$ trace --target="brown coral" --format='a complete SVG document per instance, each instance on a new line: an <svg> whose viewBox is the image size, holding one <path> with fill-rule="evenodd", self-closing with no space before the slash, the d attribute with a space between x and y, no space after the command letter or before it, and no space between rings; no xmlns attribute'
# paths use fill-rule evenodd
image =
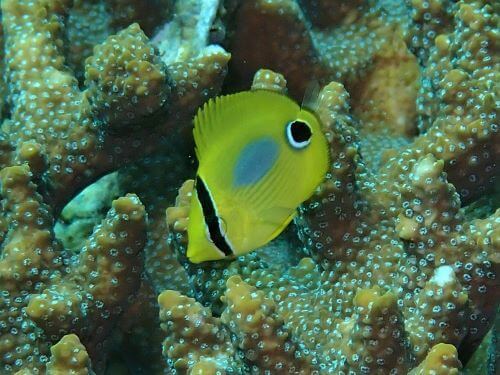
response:
<svg viewBox="0 0 500 375"><path fill-rule="evenodd" d="M211 361L219 370L224 370L234 366L234 349L231 344L228 331L225 327L221 327L219 319L212 316L210 309L205 308L194 300L174 291L164 291L159 297L161 326L166 336L163 346L163 353L172 363L172 367L183 372L196 366L201 366L200 362L206 363Z"/></svg>
<svg viewBox="0 0 500 375"><path fill-rule="evenodd" d="M153 47L148 44L148 39L143 33L138 24L133 24L127 28L112 36L95 48L92 56L87 59L85 73L85 84L88 88L87 96L97 119L104 122L115 131L120 131L122 127L136 123L160 109L167 99L169 93L168 89L166 73Z"/></svg>
<svg viewBox="0 0 500 375"><path fill-rule="evenodd" d="M250 84L252 75L260 68L266 68L278 71L287 77L291 94L299 100L311 80L319 80L323 85L333 79L344 82L355 82L361 73L371 62L374 54L390 37L403 21L399 15L402 11L399 4L393 2L390 7L385 8L373 1L330 2L322 1L268 0L244 1L235 12L236 21L230 33L230 40L233 57L231 64L234 74L234 85L240 89ZM310 22L322 28L308 27Z"/></svg>
<svg viewBox="0 0 500 375"><path fill-rule="evenodd" d="M437 343L448 342L461 348L465 359L468 348L475 347L474 339L483 336L492 322L492 305L478 295L480 291L494 295L498 284L495 277L498 266L495 224L497 214L481 220L468 221L461 206L460 197L444 172L445 162L430 154L417 159L405 159L399 167L406 171L393 180L388 175L400 170L389 164L376 174L367 169L359 155L358 126L349 113L349 96L341 84L333 82L323 88L318 98L317 111L331 145L332 165L328 175L313 197L301 209L300 218L296 222L307 249L323 268L318 270L311 259L303 259L297 268L281 269L279 264L268 264L264 256L250 254L235 261L214 262L209 265L185 265L193 282L201 287L195 297L212 306L219 306L216 298L206 298L214 293L217 298L224 289L212 289L223 281L240 276L246 282L272 297L277 305L276 310L294 338L305 346L314 359L314 368L338 371L407 372L422 362L422 366L441 357L431 350ZM182 258L185 251L187 216L192 183L183 185L175 207L167 210L172 242ZM278 76L263 71L257 74L254 83L275 90L283 90ZM221 306L223 321L228 325L239 326L237 317L228 320L228 310ZM468 261L468 271L478 270L472 276L463 268ZM260 261L251 267L250 256ZM242 260L247 261L247 267L240 266ZM434 359L424 360L428 353ZM460 367L451 363L450 368Z"/></svg>
<svg viewBox="0 0 500 375"><path fill-rule="evenodd" d="M243 282L239 276L233 276L228 279L224 301L227 306L221 316L221 321L230 327L230 329L236 336L237 347L243 351L245 360L250 367L251 372L263 371L272 373L277 372L304 374L312 373L311 359L304 355L291 339L283 321L276 312L276 304L270 299L265 297L264 293Z"/></svg>
<svg viewBox="0 0 500 375"><path fill-rule="evenodd" d="M2 2L2 58L0 66L4 78L0 151L2 210L0 217L2 298L0 302L0 371L25 373L91 370L103 372L106 360L112 362L108 371L217 373L232 372L363 372L458 373L491 326L498 305L499 239L499 214L493 192L498 176L498 134L495 105L498 58L496 51L498 11L490 1L413 1L409 3L375 0L343 2L284 0L240 1L169 1L102 0L82 1L6 0ZM193 177L191 119L197 107L220 90L230 55L213 41L228 47L233 57L225 90L246 89L254 76L253 88L276 90L301 99L310 81L319 80L323 86L315 106L330 144L331 168L315 195L301 207L295 224L265 248L232 261L192 265L184 259L190 184L185 184L175 207L164 214L181 182ZM97 203L89 222L100 223L92 234L87 223L68 247L53 236L54 219L73 195L103 174L121 168L111 176L121 195L133 190L145 207L132 194L118 199L105 218L112 201ZM145 253L145 272L141 275L141 253ZM83 82L86 56L87 83ZM63 220L79 220L78 214Z"/></svg>
<svg viewBox="0 0 500 375"><path fill-rule="evenodd" d="M387 373L404 373L408 370L409 356L404 329L404 320L398 308L396 296L390 292L380 295L380 291L375 288L358 290L354 298L355 312L351 319L340 324L340 331L342 335L342 342L340 346L342 357L340 371L352 371L364 373L382 374Z"/></svg>
<svg viewBox="0 0 500 375"><path fill-rule="evenodd" d="M109 43L97 48L96 58L89 58L86 68L89 81L92 85L87 92L80 91L77 80L65 66L62 35L63 19L71 2L58 2L50 3L27 1L6 1L2 3L3 21L5 36L6 58L9 62L6 74L11 105L11 118L4 122L2 130L5 138L2 157L7 165L17 160L24 161L16 150L21 148L24 142L36 143L46 164L40 184L46 198L59 210L73 194L98 176L131 160L160 147L163 135L172 133L173 121L189 120L194 109L209 95L215 94L229 56L221 49L194 57L190 60L173 61L171 66L164 68L140 28L133 26L119 35L109 38L122 44L113 46L123 53L116 55L120 63L112 68L111 57L101 55L98 51L110 51ZM163 115L162 121L155 119L155 132L147 131L109 133L106 129L107 123L99 124L93 116L97 114L112 123L113 116L104 115L112 105L117 108L116 95L109 103L103 101L103 95L97 87L106 88L106 93L113 93L113 86L108 84L115 81L120 84L115 87L124 95L120 97L119 106L129 108L136 98L146 106L124 115L127 122L129 116L141 118L163 104L169 91L173 87L168 116ZM192 77L197 85L186 85L186 77ZM138 72L147 73L147 78L137 76ZM147 56L138 56L139 51L147 51ZM140 47L131 45L135 41L140 42ZM167 75L173 79L165 84ZM183 113L185 117L179 118L177 113Z"/></svg>
<svg viewBox="0 0 500 375"><path fill-rule="evenodd" d="M52 375L88 375L93 373L90 367L90 360L85 348L80 342L79 337L73 334L68 334L70 335L63 336L59 342L51 347L51 359L47 364L47 374Z"/></svg>
<svg viewBox="0 0 500 375"><path fill-rule="evenodd" d="M265 297L263 293L243 282L238 275L228 279L224 298L225 308L220 319L212 316L210 309L203 307L193 299L181 295L174 291L165 291L159 297L160 317L166 337L164 344L164 354L172 363L173 368L195 374L203 369L211 373L216 370L223 373L237 371L256 373L260 371L308 374L312 371L309 358L301 352L289 338L288 330L275 312L276 306L273 301ZM232 342L230 333L236 337L236 342Z"/></svg>
<svg viewBox="0 0 500 375"><path fill-rule="evenodd" d="M127 64L105 70L105 74L94 77L89 65L89 76L96 79L92 84L101 84L107 80L124 82L134 78L134 69L149 64L143 72L152 72L147 78L142 77L134 92L149 100L154 97L162 105L171 90L170 112L154 125L155 131L110 132L111 117L99 122L95 116L111 103L98 102L99 93L91 88L86 91L80 89L74 75L65 65L65 20L72 1L2 1L2 27L5 44L5 75L9 113L2 123L1 148L3 213L1 218L2 256L1 260L3 297L0 303L1 339L2 371L9 373L17 371L44 372L50 346L67 333L76 332L89 349L95 369L101 371L105 364L109 333L132 300L140 281L142 266L140 254L145 243L145 210L137 197L132 195L117 199L108 215L82 247L76 247L76 253L65 251L52 233L54 218L73 194L103 173L145 155L163 142L162 135L171 133L173 125L190 118L199 101L215 93L225 72L226 54L222 49L198 56L188 61L174 61L172 66L166 68L158 59L158 55L138 26L132 26L117 37L120 44L115 46L124 53L119 56ZM104 56L89 59L93 67L105 67ZM126 106L133 101L128 91L121 103ZM197 85L188 85L190 74L196 74ZM143 119L146 112L135 109L133 116ZM166 82L169 68L174 80ZM134 55L135 47L141 48L141 55ZM141 56L144 51L151 52L148 56ZM105 44L96 51L107 49Z"/></svg>
<svg viewBox="0 0 500 375"><path fill-rule="evenodd" d="M409 373L412 375L419 375L430 374L443 375L447 374L454 375L459 374L459 370L461 369L461 364L458 358L456 349L453 345L445 344L438 344L432 348L423 362L416 368Z"/></svg>
<svg viewBox="0 0 500 375"><path fill-rule="evenodd" d="M127 304L129 295L136 289L140 275L141 265L138 255L144 244L144 210L137 197L131 196L118 199L101 227L96 228L94 235L88 242L88 249L82 249L78 262L68 266L69 255L63 252L52 233L53 218L50 211L36 192L36 185L31 182L29 169L25 166L4 168L1 173L2 185L3 207L8 216L18 224L8 231L2 249L3 255L0 265L2 272L2 284L6 289L1 311L1 320L5 322L13 317L17 317L20 325L2 333L2 355L7 361L5 369L29 368L37 372L43 365L43 359L50 345L50 337L59 337L61 333L76 331L93 350L104 338L109 327L109 317L120 313ZM89 332L94 327L99 334ZM24 290L19 290L18 285L24 285ZM16 349L24 346L24 352Z"/></svg>

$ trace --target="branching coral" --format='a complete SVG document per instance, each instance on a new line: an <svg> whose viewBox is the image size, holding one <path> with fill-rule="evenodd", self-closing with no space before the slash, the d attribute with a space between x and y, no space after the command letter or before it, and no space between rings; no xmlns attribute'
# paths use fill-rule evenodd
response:
<svg viewBox="0 0 500 375"><path fill-rule="evenodd" d="M498 5L486 0L426 1L359 0L350 2L313 0L220 1L216 0L177 1L93 0L2 0L0 70L5 85L1 86L0 179L0 294L0 373L90 374L111 372L217 374L276 373L458 374L493 323L499 300L500 214L496 192L500 151L496 103L498 97ZM196 108L219 92L251 87L303 98L316 112L328 140L331 162L328 174L289 229L264 248L236 259L194 265L186 260L186 229L195 169L191 124ZM70 199L102 175L116 170L86 191L60 214ZM78 229L54 231L56 219ZM222 86L230 56L216 41L231 52L229 75ZM311 80L320 82L319 94L309 88Z"/></svg>
<svg viewBox="0 0 500 375"><path fill-rule="evenodd" d="M138 254L144 246L145 236L144 226L145 220L144 209L136 196L129 196L117 199L106 218L89 239L86 247L82 248L76 261L71 259L70 254L63 252L52 232L53 219L50 210L36 191L36 186L31 180L31 174L27 166L13 166L1 170L2 204L6 219L11 222L2 245L2 258L0 263L3 294L1 311L2 331L2 357L5 362L4 371L27 368L35 372L44 366L51 341L67 332L78 332L95 354L110 330L111 316L119 314L128 303L128 297L137 288L140 278L141 262Z"/></svg>
<svg viewBox="0 0 500 375"><path fill-rule="evenodd" d="M462 368L456 350L453 345L445 344L438 344L431 350L423 362L409 373L412 375L421 375L430 373L439 375L450 374L459 374L459 370Z"/></svg>
<svg viewBox="0 0 500 375"><path fill-rule="evenodd" d="M2 297L1 306L1 352L2 372L10 373L20 369L36 373L45 371L50 346L70 332L77 333L93 359L94 370L102 371L110 342L108 337L139 287L142 270L141 252L146 241L144 208L136 196L130 195L117 199L105 219L81 246L66 252L53 234L54 217L77 191L102 174L163 146L164 136L173 133L173 124L187 119L188 124L195 108L209 96L215 94L224 74L228 56L221 48L164 66L159 56L137 25L133 25L96 48L96 55L90 57L85 67L89 88L81 90L73 73L65 64L65 18L73 5L73 1L2 1L2 24L5 41L6 96L8 112L2 123L2 255L0 260ZM134 105L136 99L142 103L140 110L103 116L109 109ZM121 92L114 92L108 82L119 82ZM153 122L154 131L141 127L139 123ZM121 52L111 59L111 46ZM134 119L134 128L127 127L130 114ZM114 94L103 100L108 86ZM58 358L51 367L57 372Z"/></svg>
<svg viewBox="0 0 500 375"><path fill-rule="evenodd" d="M215 374L215 371L257 373L261 371L272 373L276 372L304 374L313 372L308 356L301 352L289 338L288 330L283 326L283 322L276 313L276 304L261 292L242 281L239 276L233 276L227 280L227 288L224 296L225 308L220 318L213 317L211 311L193 300L174 291L165 291L159 296L160 316L166 337L164 344L164 355L172 362L174 368L195 373L202 371ZM230 332L235 338L234 344L230 337Z"/></svg>
<svg viewBox="0 0 500 375"><path fill-rule="evenodd" d="M372 60L374 54L386 43L391 40L393 35L406 20L398 15L405 12L405 8L398 2L391 2L385 6L382 2L370 1L330 1L260 0L258 1L241 1L241 5L235 10L236 21L230 29L230 48L233 53L232 68L237 78L235 86L240 88L250 83L252 75L260 68L269 68L282 73L287 77L291 94L300 99L308 84L315 79L325 84L333 79L353 83Z"/></svg>
<svg viewBox="0 0 500 375"><path fill-rule="evenodd" d="M79 375L85 375L92 374L92 371L90 367L90 359L85 349L76 335L71 334L65 336L55 345L51 347L51 359L47 364L47 373L53 375L62 375L66 374Z"/></svg>
<svg viewBox="0 0 500 375"><path fill-rule="evenodd" d="M441 91L433 97L438 106L429 129L413 139L408 136L416 131L417 95L415 85L406 97L395 99L405 103L402 107L394 107L393 114L387 112L389 91L401 92L400 82L373 77L388 86L381 95L373 94L370 111L384 110L382 118L404 134L404 123L413 128L400 148L379 156L385 164L380 169L376 164L364 163L360 156L369 141L359 139L377 131L369 128L371 119L362 116L365 104L361 96L352 103L360 117L357 121L351 116L348 93L342 85L334 82L324 87L319 96L317 111L331 144L332 162L330 173L311 200L301 208L301 216L296 222L299 235L305 242L305 250L322 266L322 270L308 268L315 283L307 287L298 287L303 277L267 262L257 254L260 264L252 271L240 269L242 279L272 296L294 337L306 346L315 358L318 368L333 371L405 372L413 368L415 372L450 366L447 372L460 369L455 348L438 346L442 342L454 344L464 361L492 324L498 292L498 213L489 212L482 219L470 219L461 206L493 187L496 168L498 134L489 102L478 103L472 92L477 89L487 98L494 86L482 86L495 74L494 57L490 52L487 69L478 68L476 75L485 73L486 77L468 80L471 88L468 111L453 100L444 105ZM487 38L494 22L490 5L471 5L460 3L457 8L455 29L448 39L470 43L467 38ZM231 276L238 261L227 264L217 263L204 270L188 264L187 269L197 283L202 280L206 288ZM183 216L187 185L183 185L178 208L166 212L172 219L172 229L178 236L186 225ZM383 69L400 76L401 65L375 58L372 68L378 75ZM363 306L386 311L375 326L371 326L369 315L363 318ZM413 86L419 74L415 59L406 50L405 55L389 54L397 59L409 59L414 73L409 80ZM474 53L458 50L452 60L463 58L470 64L488 50ZM463 20L468 11L476 15L475 35ZM356 95L372 95L365 91L373 83L359 83L353 87ZM267 76L268 85L258 79L258 87L284 91ZM430 49L430 62L439 54L441 39L437 38L435 47ZM397 343L382 344L387 336L400 338ZM477 163L459 168L454 166L472 162L471 156ZM426 68L442 72L431 62ZM471 183L481 190L464 189ZM200 298L205 301L210 289L201 289L206 292ZM464 178L467 173L478 173L474 178ZM351 343L352 347L340 344L342 339ZM387 346L395 351L389 354L383 351ZM367 334L355 339L359 330ZM401 121L399 114L412 117ZM176 249L182 254L185 249L181 246Z"/></svg>
<svg viewBox="0 0 500 375"><path fill-rule="evenodd" d="M115 35L110 37L100 45L96 46L94 53L86 62L85 81L87 92L94 114L98 119L115 128L116 126L123 127L135 123L157 111L163 106L169 94L166 83L167 77L159 57L140 28L138 24L134 24ZM120 131L120 128L112 130Z"/></svg>
<svg viewBox="0 0 500 375"><path fill-rule="evenodd" d="M11 116L3 125L5 147L13 150L2 156L7 162L25 161L39 166L40 186L47 200L59 211L73 194L98 176L160 146L163 136L172 132L173 122L178 120L177 113L181 113L188 118L200 102L215 91L224 73L224 66L227 61L227 54L221 49L195 57L191 60L173 62L171 66L164 68L154 56L154 50L137 26L133 26L107 42L96 51L96 57L89 58L86 65L86 74L90 88L81 92L75 78L64 64L62 29L62 19L72 2L43 2L27 1L2 1L3 24L5 35L7 70ZM144 115L160 110L166 110L175 115L155 119L155 132L143 130L111 132L119 121L138 116L143 120ZM103 114L113 108L123 110L122 106L129 106L137 100L146 106L137 115L126 111L115 119L109 118L110 123L101 124L98 119L109 120ZM100 51L107 52L116 39L120 44L115 44L113 48L118 48L117 61L109 55L103 57ZM36 148L37 152L22 153L25 142ZM161 107L173 86L169 105ZM103 95L113 93L117 89L107 103L103 101ZM149 56L138 55L142 49L148 52ZM148 77L137 76L138 72L147 73ZM169 84L164 84L166 77L171 77Z"/></svg>

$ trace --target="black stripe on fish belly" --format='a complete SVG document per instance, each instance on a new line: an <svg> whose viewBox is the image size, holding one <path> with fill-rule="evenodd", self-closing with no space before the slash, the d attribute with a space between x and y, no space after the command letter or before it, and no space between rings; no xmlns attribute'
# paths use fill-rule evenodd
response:
<svg viewBox="0 0 500 375"><path fill-rule="evenodd" d="M204 219L209 231L210 238L218 249L220 249L226 256L230 256L234 254L230 246L227 242L223 234L221 233L219 223L219 218L217 215L213 201L205 184L201 177L197 176L195 185L198 197L202 208Z"/></svg>

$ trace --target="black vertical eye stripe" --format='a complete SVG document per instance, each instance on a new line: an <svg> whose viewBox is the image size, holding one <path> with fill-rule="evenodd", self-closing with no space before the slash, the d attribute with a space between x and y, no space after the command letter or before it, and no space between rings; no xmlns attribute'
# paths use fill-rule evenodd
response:
<svg viewBox="0 0 500 375"><path fill-rule="evenodd" d="M220 230L219 221L213 202L204 182L198 175L196 181L196 190L202 209L205 221L208 228L210 237L214 244L219 249L227 256L233 255L233 252Z"/></svg>

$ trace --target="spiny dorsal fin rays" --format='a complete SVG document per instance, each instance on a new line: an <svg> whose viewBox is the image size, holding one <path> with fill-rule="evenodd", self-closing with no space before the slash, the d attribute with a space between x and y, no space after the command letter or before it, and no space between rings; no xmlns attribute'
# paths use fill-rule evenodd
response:
<svg viewBox="0 0 500 375"><path fill-rule="evenodd" d="M263 90L250 91L237 93L211 99L199 110L194 122L194 127L193 132L198 160L201 162L209 149L211 144L217 144L222 137L226 136L234 127L236 121L241 118L254 115L256 110L270 100L275 99L279 97L287 102L294 103L291 99L274 92Z"/></svg>
<svg viewBox="0 0 500 375"><path fill-rule="evenodd" d="M193 133L196 146L196 154L199 161L205 153L209 146L209 139L206 135L211 133L211 127L217 126L215 121L217 116L210 108L217 108L216 104L221 99L217 98L215 99L211 99L207 102L199 109L196 118L195 116L194 128Z"/></svg>
<svg viewBox="0 0 500 375"><path fill-rule="evenodd" d="M201 160L209 147L211 141L209 136L213 131L215 127L221 127L217 123L218 111L220 101L224 98L218 97L214 99L211 99L207 102L199 109L195 120L193 133L196 146L196 151L198 160Z"/></svg>
<svg viewBox="0 0 500 375"><path fill-rule="evenodd" d="M320 92L320 86L317 80L312 80L307 86L302 101L301 108L305 108L313 112L317 112L318 106L318 100Z"/></svg>

